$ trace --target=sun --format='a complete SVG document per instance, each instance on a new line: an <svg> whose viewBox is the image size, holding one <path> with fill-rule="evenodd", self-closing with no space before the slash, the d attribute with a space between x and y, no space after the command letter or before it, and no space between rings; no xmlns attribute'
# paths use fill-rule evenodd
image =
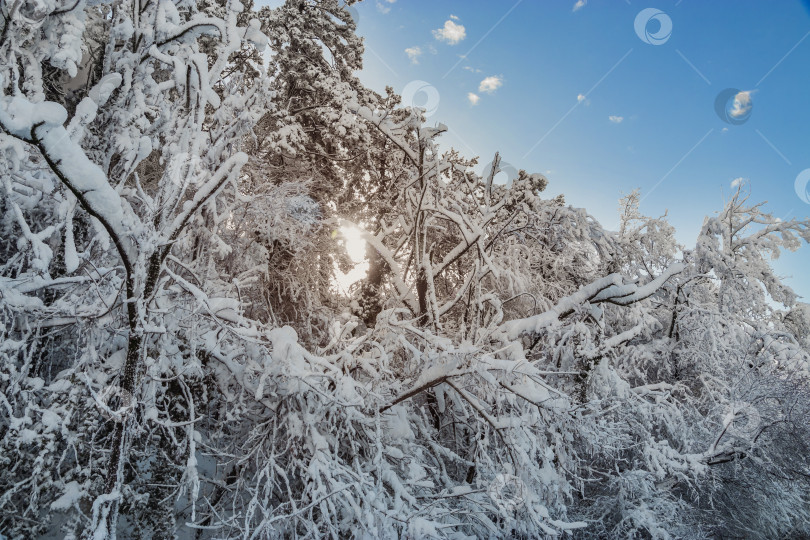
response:
<svg viewBox="0 0 810 540"><path fill-rule="evenodd" d="M363 238L363 232L357 227L352 226L348 227L341 227L339 231L344 240L344 243L348 254L352 261L356 264L363 262L365 260L366 242Z"/></svg>
<svg viewBox="0 0 810 540"><path fill-rule="evenodd" d="M348 255L354 265L355 266L345 273L341 271L336 263L334 269L336 283L340 291L345 294L349 294L349 288L357 282L365 278L369 265L368 261L365 259L366 247L366 242L363 238L363 231L357 227L353 226L344 226L339 229L339 233L342 238Z"/></svg>

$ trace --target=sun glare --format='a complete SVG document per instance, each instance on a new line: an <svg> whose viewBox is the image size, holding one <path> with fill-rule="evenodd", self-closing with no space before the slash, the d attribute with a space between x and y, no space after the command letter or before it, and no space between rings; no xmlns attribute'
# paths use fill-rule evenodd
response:
<svg viewBox="0 0 810 540"><path fill-rule="evenodd" d="M355 283L363 279L366 275L368 268L368 263L365 259L366 243L362 235L362 231L356 227L341 227L339 232L342 237L347 253L355 266L346 273L343 273L335 264L335 279L339 288L344 294L348 294L349 288Z"/></svg>
<svg viewBox="0 0 810 540"><path fill-rule="evenodd" d="M366 243L362 236L362 233L360 229L356 227L341 227L340 232L343 237L347 252L352 261L356 264L363 262L365 258Z"/></svg>

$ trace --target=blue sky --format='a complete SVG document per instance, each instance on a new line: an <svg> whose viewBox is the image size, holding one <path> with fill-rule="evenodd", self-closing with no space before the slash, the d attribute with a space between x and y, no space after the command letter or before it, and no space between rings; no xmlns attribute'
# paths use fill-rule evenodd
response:
<svg viewBox="0 0 810 540"><path fill-rule="evenodd" d="M451 130L442 141L487 164L496 150L513 166L549 176L549 196L564 193L569 204L585 208L607 228L616 228L617 198L635 188L642 188L642 212L657 216L667 211L682 244L692 247L704 217L721 209L738 177L749 181L753 201L769 201L767 208L779 218L807 217L810 209L793 188L798 173L810 167L810 10L805 2L784 0L779 2L674 0L656 2L589 0L575 10L576 0L543 1L421 0L368 0L355 6L366 49L361 80L376 91L390 84L399 92L422 87L422 91L407 92L414 103L435 110L428 121L446 123ZM775 265L806 301L810 296L806 270L810 265L810 246L794 254L784 254ZM750 114L742 124L726 124L714 109L717 95L729 88L750 92L750 101L736 111ZM642 37L659 35L663 18L671 20L672 32L658 44L646 43L636 32L634 22L642 9L653 7L664 15L641 25ZM471 104L468 93L478 96L477 104Z"/></svg>

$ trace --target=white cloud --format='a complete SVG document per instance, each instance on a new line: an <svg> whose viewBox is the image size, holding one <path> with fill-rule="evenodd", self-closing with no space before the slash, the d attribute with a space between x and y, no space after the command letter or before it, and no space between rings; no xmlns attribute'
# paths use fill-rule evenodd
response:
<svg viewBox="0 0 810 540"><path fill-rule="evenodd" d="M456 23L450 19L445 22L443 28L437 29L433 31L433 35L437 40L444 41L451 45L454 45L466 38L466 31L464 26Z"/></svg>
<svg viewBox="0 0 810 540"><path fill-rule="evenodd" d="M737 118L747 115L750 111L752 106L751 95L754 91L741 91L734 97L734 101L731 109L729 113L732 117Z"/></svg>
<svg viewBox="0 0 810 540"><path fill-rule="evenodd" d="M736 188L743 184L746 180L746 179L742 177L739 177L731 181L731 184L730 184L732 188Z"/></svg>
<svg viewBox="0 0 810 540"><path fill-rule="evenodd" d="M391 11L391 7L386 5L385 3L392 4L396 2L396 0L384 0L382 1L383 2L379 1L376 2L376 6L379 12L386 14L390 12Z"/></svg>
<svg viewBox="0 0 810 540"><path fill-rule="evenodd" d="M723 127L721 131L721 132L725 133L728 132L728 128L727 127Z"/></svg>
<svg viewBox="0 0 810 540"><path fill-rule="evenodd" d="M485 92L490 94L494 93L497 89L501 87L503 83L501 76L489 76L482 80L478 88L479 92Z"/></svg>
<svg viewBox="0 0 810 540"><path fill-rule="evenodd" d="M418 58L422 55L422 49L417 46L405 48L405 52L409 58L412 64L419 64Z"/></svg>
<svg viewBox="0 0 810 540"><path fill-rule="evenodd" d="M467 94L467 96L468 100L471 105L475 106L479 102L480 98L479 96L471 92Z"/></svg>
<svg viewBox="0 0 810 540"><path fill-rule="evenodd" d="M624 118L625 117L612 115L610 117L609 115L609 120L614 123L618 124L622 122L623 122Z"/></svg>
<svg viewBox="0 0 810 540"><path fill-rule="evenodd" d="M573 8L573 12L575 12L579 10L585 6L587 4L587 0L577 0Z"/></svg>
<svg viewBox="0 0 810 540"><path fill-rule="evenodd" d="M448 17L450 17L450 19L455 20L459 20L459 17L452 14Z"/></svg>
<svg viewBox="0 0 810 540"><path fill-rule="evenodd" d="M578 93L577 100L578 102L582 102L586 100L586 96L585 95L580 93L579 95Z"/></svg>
<svg viewBox="0 0 810 540"><path fill-rule="evenodd" d="M463 69L469 71L473 73L481 73L482 71L481 69L470 67L472 66L464 66Z"/></svg>

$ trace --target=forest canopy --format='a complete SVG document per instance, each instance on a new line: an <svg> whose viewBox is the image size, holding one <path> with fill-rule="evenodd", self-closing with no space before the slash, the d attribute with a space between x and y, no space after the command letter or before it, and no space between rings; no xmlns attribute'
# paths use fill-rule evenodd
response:
<svg viewBox="0 0 810 540"><path fill-rule="evenodd" d="M336 0L290 0L274 9L236 0L0 0L0 538L478 538L483 537L804 538L810 533L810 310L772 269L772 258L810 242L810 220L775 218L740 185L689 245L680 245L667 218L643 215L638 190L620 198L618 231L607 230L586 211L544 194L547 177L520 169L507 185L494 181L502 162L498 153L483 175L475 173L479 159L439 145L447 126L428 122L422 108L406 105L390 87L382 96L357 79L364 51L350 7ZM336 279L362 260L368 271L349 288ZM346 250L352 234L363 239L366 253Z"/></svg>

